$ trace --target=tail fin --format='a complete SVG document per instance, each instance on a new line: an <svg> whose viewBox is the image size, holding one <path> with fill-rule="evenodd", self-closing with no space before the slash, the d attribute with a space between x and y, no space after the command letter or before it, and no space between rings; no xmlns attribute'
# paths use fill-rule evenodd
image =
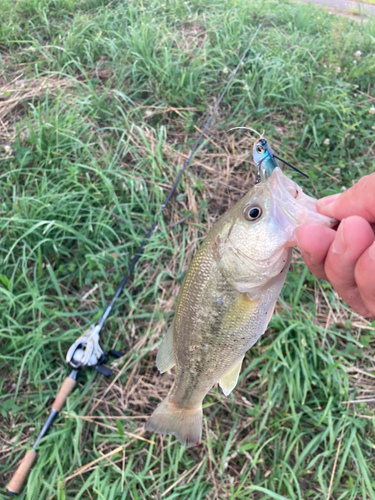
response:
<svg viewBox="0 0 375 500"><path fill-rule="evenodd" d="M161 434L172 434L179 440L181 444L196 445L200 444L202 433L202 409L201 405L195 408L182 408L169 401L168 395L163 402L157 407L145 425L145 429L149 431Z"/></svg>

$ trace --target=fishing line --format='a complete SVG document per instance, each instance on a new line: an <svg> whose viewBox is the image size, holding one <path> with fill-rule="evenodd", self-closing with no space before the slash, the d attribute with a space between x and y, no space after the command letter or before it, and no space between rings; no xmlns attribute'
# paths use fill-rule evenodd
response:
<svg viewBox="0 0 375 500"><path fill-rule="evenodd" d="M100 347L99 342L99 334L115 303L142 255L147 242L152 235L158 223L160 217L164 211L198 148L200 142L215 114L261 27L259 24L238 64L232 73L211 114L203 128L180 172L159 212L155 217L153 222L131 262L127 272L97 325L91 325L73 344L67 354L66 361L74 369L63 383L57 395L46 423L36 440L32 449L27 452L7 487L8 492L12 494L19 494L37 457L36 449L40 441L46 434L54 419L64 405L68 396L76 386L76 380L79 370L87 366L92 366L100 373L106 376L111 376L111 369L103 365L109 360ZM118 358L124 354L111 350L107 354Z"/></svg>
<svg viewBox="0 0 375 500"><path fill-rule="evenodd" d="M257 134L261 138L265 137L264 136L264 129L262 134L261 134L257 131L254 129L250 127L235 127L230 129L229 130L229 131L237 129L244 129L249 130Z"/></svg>
<svg viewBox="0 0 375 500"><path fill-rule="evenodd" d="M114 306L116 300L122 291L126 283L142 254L145 246L148 240L152 235L158 223L160 217L163 213L178 185L182 177L189 165L198 147L200 142L212 120L224 97L237 72L246 56L253 42L261 27L261 24L259 24L248 46L244 52L238 64L232 73L212 112L195 143L190 154L186 160L183 167L179 173L176 180L171 189L165 201L161 207L160 213L155 218L153 223L138 250L131 263L128 271L119 286L118 289L99 322L99 332Z"/></svg>

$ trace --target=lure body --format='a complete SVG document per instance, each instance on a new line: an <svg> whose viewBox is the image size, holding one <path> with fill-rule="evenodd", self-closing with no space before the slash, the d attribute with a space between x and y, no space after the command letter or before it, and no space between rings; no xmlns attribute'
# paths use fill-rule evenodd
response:
<svg viewBox="0 0 375 500"><path fill-rule="evenodd" d="M262 182L269 178L274 170L278 165L277 161L270 146L265 138L261 136L261 138L255 141L253 149L253 156L254 162L257 168L259 177Z"/></svg>
<svg viewBox="0 0 375 500"><path fill-rule="evenodd" d="M236 385L244 355L265 331L282 287L290 264L296 229L303 224L311 222L332 226L334 221L317 213L315 206L316 200L305 195L297 185L284 175L272 158L268 148L264 148L263 155L257 150L259 139L254 146L254 158L259 170L260 180L239 202L220 218L210 231L193 259L179 292L174 320L163 340L157 356L157 365L161 373L176 365L177 370L175 382L168 396L156 409L146 424L146 429L158 433L175 435L182 444L196 444L200 442L202 429L202 400L213 385L218 382L227 396Z"/></svg>

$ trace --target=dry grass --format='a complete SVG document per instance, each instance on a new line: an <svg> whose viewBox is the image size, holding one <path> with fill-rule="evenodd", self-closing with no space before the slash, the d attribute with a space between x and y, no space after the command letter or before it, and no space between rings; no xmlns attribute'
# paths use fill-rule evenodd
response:
<svg viewBox="0 0 375 500"><path fill-rule="evenodd" d="M255 6L215 3L202 14L200 5L179 2L173 7L150 2L145 13L139 4L100 6L89 15L48 10L64 50L43 47L46 58L43 77L35 78L32 55L29 67L12 65L13 78L2 77L1 138L10 149L5 158L1 182L2 208L0 305L2 309L0 340L2 346L0 452L4 479L8 480L45 418L57 388L66 375L64 355L75 337L101 314L180 169L226 78L221 69L233 66L255 15L264 17L264 32L206 135L205 142L184 177L137 270L102 332L106 348L122 349L126 356L112 363L113 377L95 379L92 369L81 374L79 385L44 444L23 498L172 498L313 500L346 498L367 500L373 488L374 396L373 324L350 311L326 284L311 277L297 253L269 330L246 357L239 384L230 397L224 397L216 386L206 398L203 445L185 450L173 439L143 433L144 421L167 394L174 380L174 371L159 375L154 363L158 345L171 320L182 277L207 229L254 184L250 154L254 138L244 131L230 131L233 126L248 125L265 130L275 150L311 175L311 183L301 180L307 191L318 196L337 191L368 171L373 144L368 109L371 96L367 38L350 25L342 41L343 25L304 6L267 4ZM350 66L358 38L365 48L357 69ZM69 79L56 78L57 66L72 71ZM322 108L330 110L330 121L320 121ZM36 26L42 23L39 11L30 14ZM332 149L322 148L323 139L330 136ZM341 77L333 72L338 65L343 66ZM354 147L351 134L358 135ZM192 84L179 85L184 78Z"/></svg>
<svg viewBox="0 0 375 500"><path fill-rule="evenodd" d="M52 75L31 79L27 79L20 71L19 74L8 81L4 73L0 76L0 140L5 142L14 139L14 129L10 126L16 121L15 117L15 113L28 102L36 102L41 99L45 99L47 95L55 96L68 88L72 85L71 79Z"/></svg>

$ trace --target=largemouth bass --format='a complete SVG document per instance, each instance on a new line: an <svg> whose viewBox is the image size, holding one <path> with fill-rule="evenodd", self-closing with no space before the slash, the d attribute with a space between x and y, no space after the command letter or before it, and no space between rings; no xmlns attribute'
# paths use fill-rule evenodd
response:
<svg viewBox="0 0 375 500"><path fill-rule="evenodd" d="M317 213L315 206L316 200L304 194L300 187L283 174L265 140L261 139L254 144L254 159L258 169L260 181L235 205L218 220L206 236L189 267L178 296L174 319L160 346L156 362L161 374L175 365L177 369L175 382L167 398L159 405L146 423L146 430L162 434L174 434L182 444L200 444L202 429L202 401L215 382L219 383L225 395L229 394L236 385L245 353L254 345L266 329L285 279L292 258L292 248L296 245L295 232L298 227L307 223L315 223L332 226L335 221Z"/></svg>

